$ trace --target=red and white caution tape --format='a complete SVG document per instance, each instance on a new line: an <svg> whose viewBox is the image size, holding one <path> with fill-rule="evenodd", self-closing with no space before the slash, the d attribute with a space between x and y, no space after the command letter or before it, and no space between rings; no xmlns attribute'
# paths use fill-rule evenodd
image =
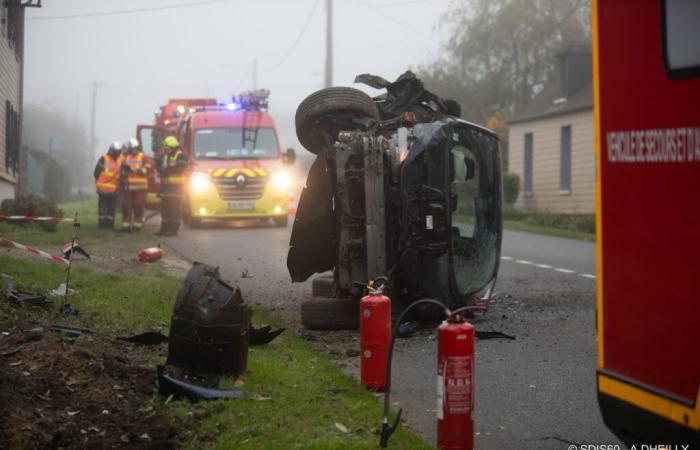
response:
<svg viewBox="0 0 700 450"><path fill-rule="evenodd" d="M12 247L28 251L44 258L52 260L55 262L61 263L65 265L69 265L69 260L62 257L52 255L44 251L28 246L0 237L0 245L7 247Z"/></svg>
<svg viewBox="0 0 700 450"><path fill-rule="evenodd" d="M27 222L46 222L50 223L69 222L73 222L75 219L59 217L37 216L30 216L10 215L12 216L4 215L0 215L0 220L22 221Z"/></svg>

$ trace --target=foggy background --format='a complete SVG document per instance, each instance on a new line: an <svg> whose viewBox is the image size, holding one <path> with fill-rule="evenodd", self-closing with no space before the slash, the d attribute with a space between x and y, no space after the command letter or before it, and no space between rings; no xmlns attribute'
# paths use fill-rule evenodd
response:
<svg viewBox="0 0 700 450"><path fill-rule="evenodd" d="M172 97L196 97L211 96L223 101L233 93L253 87L253 59L258 63L258 87L271 89L270 110L277 122L282 148L293 146L302 157L307 154L297 142L293 124L295 108L303 98L324 84L326 0L192 0L120 0L46 0L41 9L28 9L26 25L24 103L45 110L60 112L69 122L80 122L89 136L92 84L98 83L95 133L97 137L96 155L101 155L112 140L125 140L133 136L138 123L152 123L154 110ZM435 61L446 38L437 25L450 0L334 0L334 85L351 85L355 75L367 72L393 79L407 69Z"/></svg>

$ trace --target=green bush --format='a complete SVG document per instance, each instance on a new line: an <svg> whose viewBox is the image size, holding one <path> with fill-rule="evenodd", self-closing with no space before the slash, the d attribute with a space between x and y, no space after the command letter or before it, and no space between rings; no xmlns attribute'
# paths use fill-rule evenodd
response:
<svg viewBox="0 0 700 450"><path fill-rule="evenodd" d="M43 216L63 217L63 212L54 201L46 197L32 194L19 196L14 199L4 199L0 205L0 213L4 215ZM56 231L56 224L50 223L42 222L38 225L48 231ZM21 222L20 224L27 224L27 222Z"/></svg>
<svg viewBox="0 0 700 450"><path fill-rule="evenodd" d="M510 172L503 173L503 186L504 204L511 205L515 203L519 195L520 189L520 179L518 174Z"/></svg>

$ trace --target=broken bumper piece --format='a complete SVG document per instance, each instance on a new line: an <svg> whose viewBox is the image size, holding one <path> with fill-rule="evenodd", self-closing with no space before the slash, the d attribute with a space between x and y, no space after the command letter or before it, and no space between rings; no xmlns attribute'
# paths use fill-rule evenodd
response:
<svg viewBox="0 0 700 450"><path fill-rule="evenodd" d="M167 397L171 395L177 398L185 398L193 402L204 400L227 399L236 399L243 395L242 391L234 389L230 390L220 389L202 386L177 378L165 372L164 366L158 366L158 377L157 384L160 394Z"/></svg>

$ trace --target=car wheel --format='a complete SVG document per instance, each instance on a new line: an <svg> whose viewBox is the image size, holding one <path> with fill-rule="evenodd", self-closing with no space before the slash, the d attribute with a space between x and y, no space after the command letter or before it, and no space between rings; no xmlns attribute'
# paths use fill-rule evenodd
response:
<svg viewBox="0 0 700 450"><path fill-rule="evenodd" d="M280 217L273 217L273 220L276 227L281 227L286 228L288 225L288 216L284 216Z"/></svg>
<svg viewBox="0 0 700 450"><path fill-rule="evenodd" d="M303 100L296 111L295 121L297 136L301 144L312 153L317 154L324 146L328 146L337 139L339 130L343 129L349 131L360 127L353 123L351 119L379 119L378 109L371 97L362 91L354 88L344 87L332 87L320 90L310 95ZM333 118L332 122L323 123L324 118Z"/></svg>
<svg viewBox="0 0 700 450"><path fill-rule="evenodd" d="M320 275L312 280L312 295L315 297L335 297L336 293L336 288L333 274L329 275L325 275Z"/></svg>
<svg viewBox="0 0 700 450"><path fill-rule="evenodd" d="M359 301L351 298L314 298L303 301L301 305L301 317L302 325L309 329L332 330L356 330L359 326Z"/></svg>

